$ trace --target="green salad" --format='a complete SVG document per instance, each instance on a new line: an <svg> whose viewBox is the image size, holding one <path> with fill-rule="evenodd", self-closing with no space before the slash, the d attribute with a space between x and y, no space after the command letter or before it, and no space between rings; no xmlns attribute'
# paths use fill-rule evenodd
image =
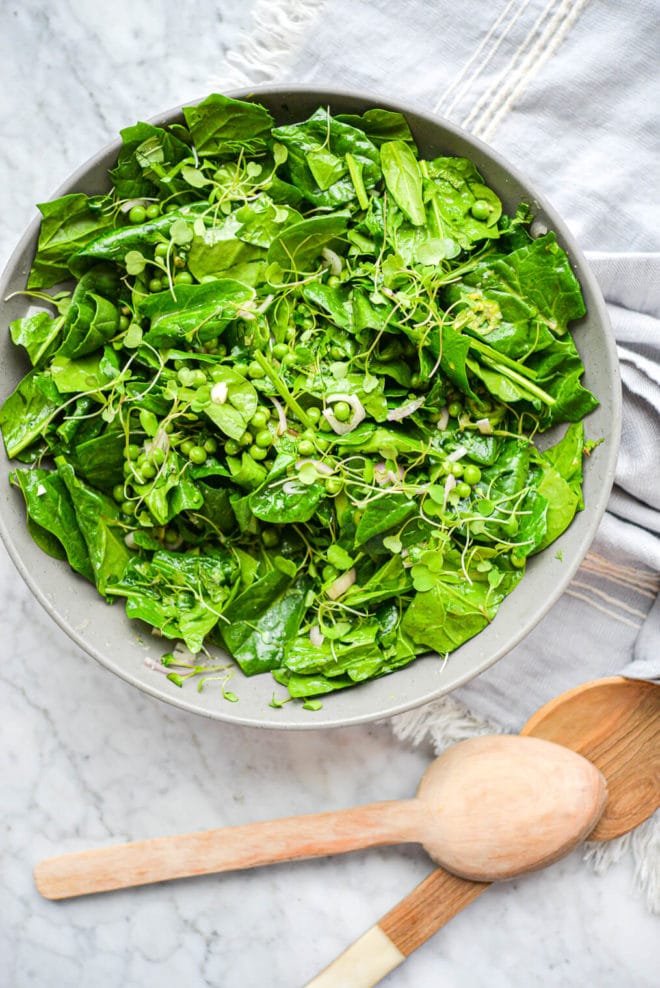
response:
<svg viewBox="0 0 660 988"><path fill-rule="evenodd" d="M141 123L126 129L107 195L69 194L43 205L38 249L28 279L29 314L10 324L11 337L33 365L0 410L0 425L8 456L23 463L10 477L25 497L29 532L44 551L67 562L105 597L201 659L162 657L174 684L211 667L212 645L224 648L247 676L267 672L314 708L320 695L399 670L426 652L445 656L486 627L524 574L527 558L551 545L582 507L583 420L598 400L580 383L584 368L567 326L586 312L580 287L552 232L532 238L528 206L509 216L470 160L451 156L422 160L403 115L381 109L332 117L324 107L302 122L278 127L265 107L215 94L184 111L184 121L164 127ZM561 422L560 441L541 452L534 437Z"/></svg>

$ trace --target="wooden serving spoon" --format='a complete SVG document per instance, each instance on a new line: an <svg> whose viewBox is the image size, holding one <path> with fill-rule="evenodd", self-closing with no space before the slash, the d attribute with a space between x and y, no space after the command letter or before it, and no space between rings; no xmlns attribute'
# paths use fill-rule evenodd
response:
<svg viewBox="0 0 660 988"><path fill-rule="evenodd" d="M343 811L302 816L85 851L43 861L35 869L36 886L44 897L57 899L183 877L253 867L269 863L333 854L372 846L408 842L421 842L433 859L458 874L475 879L509 878L558 859L584 839L600 818L606 801L606 785L600 772L590 762L566 748L546 740L499 735L474 738L452 747L428 767L414 800L382 802Z"/></svg>
<svg viewBox="0 0 660 988"><path fill-rule="evenodd" d="M589 839L603 841L625 834L650 817L660 805L660 684L613 677L594 681L570 690L549 702L531 717L520 733L559 743L585 756L603 772L608 784L608 799L604 812ZM439 867L306 986L309 988L371 988L488 888L488 884L464 880Z"/></svg>

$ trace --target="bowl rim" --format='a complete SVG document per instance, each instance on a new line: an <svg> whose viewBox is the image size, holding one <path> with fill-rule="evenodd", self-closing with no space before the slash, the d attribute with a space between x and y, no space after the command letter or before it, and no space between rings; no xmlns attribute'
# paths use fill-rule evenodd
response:
<svg viewBox="0 0 660 988"><path fill-rule="evenodd" d="M349 727L385 719L423 705L450 693L478 677L524 640L560 598L589 550L607 506L614 478L620 440L622 420L621 382L615 341L605 302L598 282L574 236L557 210L528 177L491 146L446 118L413 101L392 99L374 90L310 86L299 83L266 83L229 89L221 94L232 98L258 102L262 98L278 99L304 96L317 106L352 101L413 116L441 129L475 149L524 188L540 211L549 218L551 228L566 251L583 290L590 296L596 319L602 327L608 370L612 386L610 419L611 429L602 457L601 470L607 480L589 502L589 522L582 531L571 561L565 567L543 602L517 631L466 670L458 671L445 682L439 680L435 688L416 698L392 703L389 707L340 717L315 714L308 721L267 720L259 716L246 716L233 704L206 709L193 702L196 693L161 689L115 662L94 642L90 642L64 615L60 614L24 561L4 513L0 510L0 536L15 566L32 593L53 620L82 650L122 679L150 696L191 713L236 725L276 730L312 730ZM117 136L94 152L60 184L49 198L54 199L75 190L92 168L109 155L116 156L121 147L121 138ZM4 301L8 282L19 258L38 236L41 220L35 216L12 251L0 277L0 300ZM148 117L146 122L163 126L180 118L185 107L194 106L208 97L208 93ZM378 679L351 688L351 693Z"/></svg>

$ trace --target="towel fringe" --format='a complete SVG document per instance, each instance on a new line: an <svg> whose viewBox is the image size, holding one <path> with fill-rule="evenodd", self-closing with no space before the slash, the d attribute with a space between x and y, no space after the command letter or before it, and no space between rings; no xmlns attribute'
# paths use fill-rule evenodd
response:
<svg viewBox="0 0 660 988"><path fill-rule="evenodd" d="M283 68L299 47L299 43L306 30L325 4L326 0L257 0L252 12L248 28L242 33L236 48L227 53L226 60L230 67L223 75L211 77L208 81L212 89L220 91L274 81L280 77Z"/></svg>

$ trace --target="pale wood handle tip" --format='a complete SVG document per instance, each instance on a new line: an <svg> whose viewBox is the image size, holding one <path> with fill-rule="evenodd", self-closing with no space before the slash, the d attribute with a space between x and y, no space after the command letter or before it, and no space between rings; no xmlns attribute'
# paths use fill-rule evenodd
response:
<svg viewBox="0 0 660 988"><path fill-rule="evenodd" d="M375 925L352 944L337 958L308 984L305 988L371 988L378 983L405 960L405 956L389 938L379 925Z"/></svg>

